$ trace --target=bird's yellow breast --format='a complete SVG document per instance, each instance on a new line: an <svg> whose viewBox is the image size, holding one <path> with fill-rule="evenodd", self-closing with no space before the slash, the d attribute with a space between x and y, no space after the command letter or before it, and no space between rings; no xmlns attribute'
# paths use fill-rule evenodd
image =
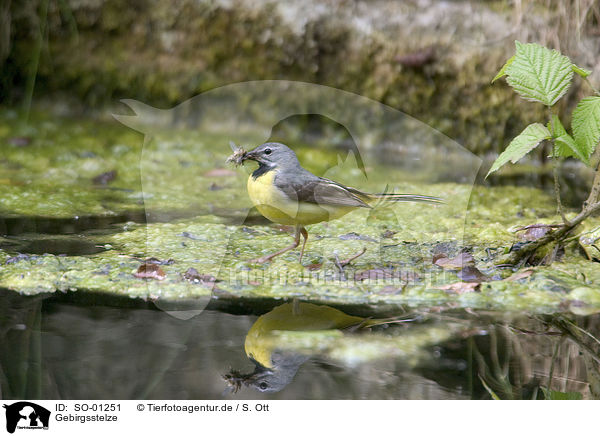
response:
<svg viewBox="0 0 600 436"><path fill-rule="evenodd" d="M247 333L244 346L246 354L267 368L273 367L271 357L274 346L273 340L277 331L308 331L342 329L359 325L365 322L364 318L349 315L332 307L300 302L295 313L292 303L285 303L275 308L270 312L259 317Z"/></svg>
<svg viewBox="0 0 600 436"><path fill-rule="evenodd" d="M255 178L251 175L248 179L247 187L249 196L252 202L261 214L271 221L288 225L296 225L294 206L290 200L274 185L274 179L276 175L276 170L271 170ZM298 208L296 203L295 209Z"/></svg>
<svg viewBox="0 0 600 436"><path fill-rule="evenodd" d="M300 202L290 198L273 183L278 170L274 169L263 174L256 178L252 176L248 177L247 187L248 193L251 200L254 205L261 214L271 221L286 225L307 225L338 218L353 210L355 208L326 205L320 205L312 203Z"/></svg>

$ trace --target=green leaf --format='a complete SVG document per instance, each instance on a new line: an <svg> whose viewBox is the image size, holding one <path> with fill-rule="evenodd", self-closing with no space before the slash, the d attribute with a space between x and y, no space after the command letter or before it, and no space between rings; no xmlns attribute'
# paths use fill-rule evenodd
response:
<svg viewBox="0 0 600 436"><path fill-rule="evenodd" d="M557 115L553 114L552 116L552 120L548 122L547 127L551 133L553 138L555 138L554 145L554 149L551 157L575 157L581 160L587 164L589 161L588 157L582 147L578 146L573 138L567 132Z"/></svg>
<svg viewBox="0 0 600 436"><path fill-rule="evenodd" d="M541 142L546 139L551 139L551 132L542 123L535 123L526 127L521 134L514 138L504 151L499 156L494 163L486 176L497 170L505 164L509 162L515 163L519 160L534 148Z"/></svg>
<svg viewBox="0 0 600 436"><path fill-rule="evenodd" d="M516 40L516 52L513 62L506 68L507 82L525 99L538 102L551 106L565 94L570 86L573 75L572 63L569 58L557 51L548 49L537 44L523 44Z"/></svg>
<svg viewBox="0 0 600 436"><path fill-rule="evenodd" d="M563 392L554 390L550 390L546 388L540 387L543 393L546 400L581 400L584 398L580 392Z"/></svg>
<svg viewBox="0 0 600 436"><path fill-rule="evenodd" d="M587 158L594 152L600 140L600 96L591 96L583 99L579 102L572 115L572 123L573 135L576 142Z"/></svg>
<svg viewBox="0 0 600 436"><path fill-rule="evenodd" d="M576 157L585 163L589 165L589 156L585 154L585 150L582 149L569 134L566 133L555 139L555 143L554 156L561 157Z"/></svg>
<svg viewBox="0 0 600 436"><path fill-rule="evenodd" d="M509 59L507 61L498 73L493 79L491 83L493 83L497 80L505 75L506 75L506 70L511 64L514 61L515 57L514 55Z"/></svg>
<svg viewBox="0 0 600 436"><path fill-rule="evenodd" d="M562 123L557 115L553 114L552 113L551 119L552 120L548 122L547 127L551 133L552 137L556 138L561 136L565 134L567 134L567 132Z"/></svg>
<svg viewBox="0 0 600 436"><path fill-rule="evenodd" d="M585 78L591 74L593 72L590 70L588 70L580 67L574 64L572 64L572 67L573 71L583 78Z"/></svg>

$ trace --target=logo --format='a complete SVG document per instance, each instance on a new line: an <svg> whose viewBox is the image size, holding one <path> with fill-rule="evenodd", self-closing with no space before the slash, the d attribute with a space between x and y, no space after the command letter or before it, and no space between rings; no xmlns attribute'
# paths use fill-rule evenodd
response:
<svg viewBox="0 0 600 436"><path fill-rule="evenodd" d="M9 405L2 405L6 410L6 428L9 433L14 433L16 429L48 429L50 416L51 412L43 407L31 402L22 401Z"/></svg>

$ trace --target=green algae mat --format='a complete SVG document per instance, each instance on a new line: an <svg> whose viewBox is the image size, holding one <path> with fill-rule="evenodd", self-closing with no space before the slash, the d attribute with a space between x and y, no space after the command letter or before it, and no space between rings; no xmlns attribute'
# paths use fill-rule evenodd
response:
<svg viewBox="0 0 600 436"><path fill-rule="evenodd" d="M153 301L160 309L196 313L210 303L222 307L260 301L273 305L292 298L338 306L364 307L371 314L388 313L412 307L489 309L535 313L573 312L582 315L600 311L600 271L594 259L593 238L574 238L549 266L513 268L502 263L512 247L528 238L518 229L531 224L557 222L553 197L536 188L473 186L456 178L417 174L406 166L392 172L380 150L363 154L360 164L356 156L333 147L296 146L300 159L311 171L367 191L380 192L390 186L396 191L442 196L447 202L442 206L412 204L388 205L353 212L339 220L309 226L309 240L302 266L298 261L299 250L291 251L264 265L253 264L250 260L289 245L292 229L265 221L251 206L244 187L250 168L232 168L225 165L230 137L227 133L182 131L159 133L150 138L110 120L60 119L35 114L27 128L22 127L12 111L2 110L0 128L0 235L0 287L26 295L66 292ZM249 132L241 142L255 145L267 139ZM588 221L580 231L593 235L600 218ZM202 147L186 147L191 142Z"/></svg>

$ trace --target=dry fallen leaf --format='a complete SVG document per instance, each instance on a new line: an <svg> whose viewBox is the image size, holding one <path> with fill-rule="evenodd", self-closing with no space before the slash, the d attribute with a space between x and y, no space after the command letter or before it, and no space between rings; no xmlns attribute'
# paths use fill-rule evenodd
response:
<svg viewBox="0 0 600 436"><path fill-rule="evenodd" d="M534 241L544 236L551 231L553 227L557 227L554 225L538 224L535 224L523 227L522 227L515 230L515 232L523 232L518 235L521 240L529 242L530 241Z"/></svg>
<svg viewBox="0 0 600 436"><path fill-rule="evenodd" d="M183 275L184 279L192 282L204 284L213 284L218 280L214 276L207 274L201 274L194 268L189 268Z"/></svg>
<svg viewBox="0 0 600 436"><path fill-rule="evenodd" d="M437 289L442 289L449 293L460 294L468 293L473 292L477 292L479 289L480 283L476 282L456 282L448 285L438 286Z"/></svg>
<svg viewBox="0 0 600 436"><path fill-rule="evenodd" d="M434 255L432 263L444 269L453 270L462 269L467 266L471 266L474 265L474 259L471 254L462 252L457 256L451 259L445 254L441 253Z"/></svg>
<svg viewBox="0 0 600 436"><path fill-rule="evenodd" d="M117 172L116 170L112 170L112 171L105 172L100 174L96 176L92 179L93 183L97 185L106 185L114 180L117 176Z"/></svg>
<svg viewBox="0 0 600 436"><path fill-rule="evenodd" d="M489 277L480 271L474 266L466 266L459 271L458 270L457 276L462 280L466 282L473 282L478 283L486 281L490 281Z"/></svg>
<svg viewBox="0 0 600 436"><path fill-rule="evenodd" d="M380 236L383 238L393 238L393 237L397 232L395 231L387 230Z"/></svg>
<svg viewBox="0 0 600 436"><path fill-rule="evenodd" d="M533 268L529 268L531 269L526 269L518 272L504 279L504 281L516 281L525 278L529 277L535 272Z"/></svg>
<svg viewBox="0 0 600 436"><path fill-rule="evenodd" d="M137 278L146 278L158 280L162 280L166 278L166 274L157 264L149 263L145 263L140 265L137 271L134 275Z"/></svg>

